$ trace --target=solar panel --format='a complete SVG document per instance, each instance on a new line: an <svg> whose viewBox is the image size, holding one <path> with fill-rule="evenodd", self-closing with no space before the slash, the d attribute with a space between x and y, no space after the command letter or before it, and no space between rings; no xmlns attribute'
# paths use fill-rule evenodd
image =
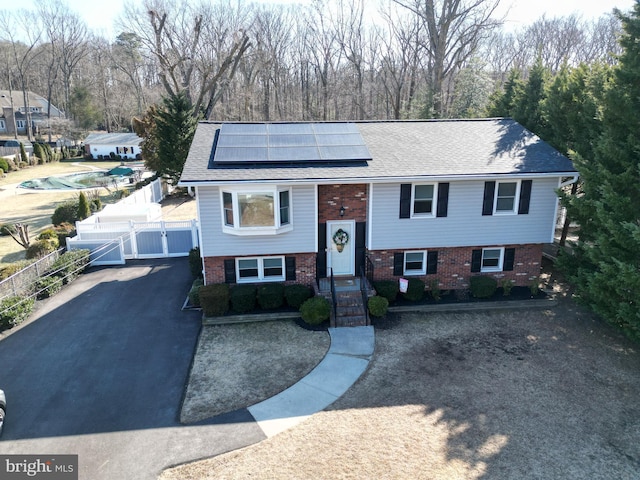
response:
<svg viewBox="0 0 640 480"><path fill-rule="evenodd" d="M355 123L274 123L258 124L240 123L236 124L230 123L221 126L214 148L213 164L273 163L288 163L299 164L325 162L340 162L347 163L371 160L371 155Z"/></svg>

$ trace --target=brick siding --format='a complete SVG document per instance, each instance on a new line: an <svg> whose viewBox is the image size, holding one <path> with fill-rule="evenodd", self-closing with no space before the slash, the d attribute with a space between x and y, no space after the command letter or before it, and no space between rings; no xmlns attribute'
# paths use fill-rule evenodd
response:
<svg viewBox="0 0 640 480"><path fill-rule="evenodd" d="M319 223L335 220L354 220L357 222L367 222L368 184L339 184L337 185L318 185L318 197ZM345 209L344 217L340 217L340 209L342 205Z"/></svg>
<svg viewBox="0 0 640 480"><path fill-rule="evenodd" d="M471 265L472 251L481 247L463 247L430 249L438 251L438 265L436 274L414 276L410 278L421 278L427 286L436 278L439 282L440 289L465 289L469 287L469 280L472 275L487 275L496 278L499 283L504 280L513 280L515 286L529 286L533 280L537 279L540 273L542 254L542 244L531 244L529 245L504 245L505 248L515 248L514 271L493 272L489 273L471 272ZM395 280L400 277L393 275L394 265L394 253L404 253L404 250L367 251L367 253L374 265L375 280ZM484 248L497 247L493 245L489 245ZM414 251L420 249L410 249Z"/></svg>

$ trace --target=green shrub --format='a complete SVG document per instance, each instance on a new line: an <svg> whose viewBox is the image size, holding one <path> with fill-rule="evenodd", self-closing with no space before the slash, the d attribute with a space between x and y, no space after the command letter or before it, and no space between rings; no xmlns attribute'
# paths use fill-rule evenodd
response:
<svg viewBox="0 0 640 480"><path fill-rule="evenodd" d="M7 297L0 302L0 331L11 328L23 322L29 315L33 309L34 303L35 303L33 298L26 298L18 296L10 296L12 297Z"/></svg>
<svg viewBox="0 0 640 480"><path fill-rule="evenodd" d="M236 285L231 288L230 293L231 308L236 312L241 313L246 313L255 309L256 305L256 285Z"/></svg>
<svg viewBox="0 0 640 480"><path fill-rule="evenodd" d="M9 172L9 165L6 159L0 157L0 170L1 168L3 172Z"/></svg>
<svg viewBox="0 0 640 480"><path fill-rule="evenodd" d="M43 257L57 249L58 242L57 237L53 239L48 239L38 240L30 244L30 246L26 249L25 258L28 259L37 259Z"/></svg>
<svg viewBox="0 0 640 480"><path fill-rule="evenodd" d="M391 280L382 280L374 282L373 286L377 293L377 295L385 298L391 303L396 301L399 290L399 285L397 281Z"/></svg>
<svg viewBox="0 0 640 480"><path fill-rule="evenodd" d="M191 304L196 307L200 307L200 300L199 293L200 289L203 285L203 278L198 278L193 281L192 286L188 294L189 300Z"/></svg>
<svg viewBox="0 0 640 480"><path fill-rule="evenodd" d="M503 295L505 296L509 296L514 285L514 284L513 280L505 279L501 281L501 286L503 290Z"/></svg>
<svg viewBox="0 0 640 480"><path fill-rule="evenodd" d="M259 307L265 310L280 308L284 303L284 285L279 283L271 283L269 284L260 285L257 289L257 300Z"/></svg>
<svg viewBox="0 0 640 480"><path fill-rule="evenodd" d="M202 277L202 272L203 268L202 261L200 254L200 250L198 246L190 250L188 255L190 269L191 273L194 278Z"/></svg>
<svg viewBox="0 0 640 480"><path fill-rule="evenodd" d="M79 195L77 209L77 220L83 220L91 216L91 209L87 198L83 191Z"/></svg>
<svg viewBox="0 0 640 480"><path fill-rule="evenodd" d="M54 228L48 228L40 232L40 233L37 238L39 240L48 240L52 239L57 241L58 237L57 233Z"/></svg>
<svg viewBox="0 0 640 480"><path fill-rule="evenodd" d="M303 321L310 325L318 325L329 319L331 306L328 300L323 297L316 296L306 300L300 307L300 311Z"/></svg>
<svg viewBox="0 0 640 480"><path fill-rule="evenodd" d="M497 282L495 278L488 276L473 276L470 280L470 288L472 296L476 298L486 298L490 297L494 294L497 289Z"/></svg>
<svg viewBox="0 0 640 480"><path fill-rule="evenodd" d="M60 225L64 223L74 224L78 218L78 204L73 202L65 202L58 206L55 210L52 216L52 221L53 225Z"/></svg>
<svg viewBox="0 0 640 480"><path fill-rule="evenodd" d="M229 311L230 290L228 284L213 284L211 285L201 286L198 293L200 304L205 316L221 316Z"/></svg>
<svg viewBox="0 0 640 480"><path fill-rule="evenodd" d="M63 283L61 278L52 276L45 276L47 277L42 277L36 281L34 286L37 297L40 300L51 297L62 289Z"/></svg>
<svg viewBox="0 0 640 480"><path fill-rule="evenodd" d="M58 241L59 246L66 246L66 237L73 237L76 235L76 231L75 226L69 223L65 222L55 226L54 229L57 235Z"/></svg>
<svg viewBox="0 0 640 480"><path fill-rule="evenodd" d="M0 268L0 280L3 280L9 277L22 270L35 261L33 260L22 260L17 262L12 263Z"/></svg>
<svg viewBox="0 0 640 480"><path fill-rule="evenodd" d="M90 202L90 208L92 213L98 212L102 210L102 203L100 197L95 197L97 198L93 198Z"/></svg>
<svg viewBox="0 0 640 480"><path fill-rule="evenodd" d="M531 280L530 285L530 292L532 296L537 296L540 290L539 278L535 278Z"/></svg>
<svg viewBox="0 0 640 480"><path fill-rule="evenodd" d="M9 234L11 233L16 234L17 232L14 224L3 224L1 225L0 226L0 235L7 236L11 235Z"/></svg>
<svg viewBox="0 0 640 480"><path fill-rule="evenodd" d="M304 285L298 284L292 284L290 285L285 285L284 290L284 296L286 300L287 305L293 308L299 309L306 299L311 298L312 294L312 290L308 287Z"/></svg>
<svg viewBox="0 0 640 480"><path fill-rule="evenodd" d="M404 298L409 301L418 301L422 299L424 295L425 289L425 282L420 279L414 278L409 278L408 283L407 292L403 294Z"/></svg>
<svg viewBox="0 0 640 480"><path fill-rule="evenodd" d="M430 292L433 299L437 302L441 300L441 295L442 295L440 287L439 280L435 279L430 282Z"/></svg>
<svg viewBox="0 0 640 480"><path fill-rule="evenodd" d="M42 165L45 161L43 152L40 144L38 143L34 143L33 146L33 152L34 156L38 158L38 163Z"/></svg>
<svg viewBox="0 0 640 480"><path fill-rule="evenodd" d="M382 317L387 313L389 302L387 298L382 296L373 296L368 299L368 310L371 315L377 317Z"/></svg>
<svg viewBox="0 0 640 480"><path fill-rule="evenodd" d="M90 251L85 249L79 249L66 252L57 259L50 267L49 272L53 275L62 278L63 284L68 284L83 272L89 262L90 256Z"/></svg>

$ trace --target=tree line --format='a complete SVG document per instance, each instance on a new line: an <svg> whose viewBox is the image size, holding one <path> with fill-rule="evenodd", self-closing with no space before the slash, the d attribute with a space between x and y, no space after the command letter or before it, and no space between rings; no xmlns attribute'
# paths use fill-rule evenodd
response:
<svg viewBox="0 0 640 480"><path fill-rule="evenodd" d="M39 0L35 10L0 11L0 62L6 67L0 77L3 89L36 92L67 113L73 124L53 121L52 133L82 136L84 131L97 128L112 131L131 130L131 121L163 98L183 92L198 118L244 121L435 118L483 116L490 94L505 82L509 71L517 67L526 77L537 59L554 73L564 64L615 63L620 22L611 14L589 22L578 17L541 18L518 30L507 31L495 12L500 0L385 0L374 10L363 0L314 0L304 5L256 4L239 0L218 0L211 3L161 0L128 3L118 22L121 26L114 41L88 29L82 18L61 0Z"/></svg>

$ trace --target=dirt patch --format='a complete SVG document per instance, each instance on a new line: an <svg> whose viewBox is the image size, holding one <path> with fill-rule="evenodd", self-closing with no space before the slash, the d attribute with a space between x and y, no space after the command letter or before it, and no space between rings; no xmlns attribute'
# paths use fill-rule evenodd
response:
<svg viewBox="0 0 640 480"><path fill-rule="evenodd" d="M198 344L181 413L181 421L185 423L193 422L251 405L277 394L295 383L315 367L322 359L329 348L330 340L327 332L308 331L290 321L267 322L203 327Z"/></svg>
<svg viewBox="0 0 640 480"><path fill-rule="evenodd" d="M376 353L368 372L336 403L297 427L252 447L165 472L162 479L287 478L422 478L426 479L523 478L636 478L640 459L640 372L640 355L638 347L589 314L565 300L552 310L449 314L400 314L376 332Z"/></svg>

